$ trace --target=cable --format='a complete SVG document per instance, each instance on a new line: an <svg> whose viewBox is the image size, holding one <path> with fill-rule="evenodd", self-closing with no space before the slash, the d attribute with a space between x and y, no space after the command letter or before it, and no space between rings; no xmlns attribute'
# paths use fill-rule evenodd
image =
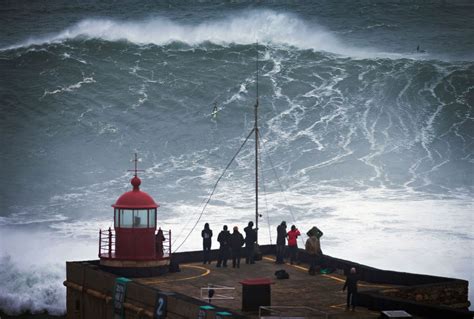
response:
<svg viewBox="0 0 474 319"><path fill-rule="evenodd" d="M184 231L190 223L192 220L192 218L188 218L185 224L176 236L173 236L173 240L171 244L172 246L173 247L175 243L179 242L182 237L182 235ZM200 207L205 204L206 199L205 197L200 204L199 207ZM192 217L193 217L199 213L197 210L196 213L194 213Z"/></svg>
<svg viewBox="0 0 474 319"><path fill-rule="evenodd" d="M272 161L271 157L267 151L265 146L265 142L262 140L263 149L265 154L268 158L273 171L277 181L279 185L283 196L292 217L294 223L297 224L296 219L294 216L293 212L290 205L288 205L288 201L285 195L282 184L279 178L275 168ZM302 236L301 235L301 240L304 246L304 240Z"/></svg>
<svg viewBox="0 0 474 319"><path fill-rule="evenodd" d="M266 195L267 195L265 184L265 180L263 172L263 165L261 157L259 159L260 163L260 167L261 173L262 182L264 194L265 203L266 211L267 222L269 233L270 244L273 244L272 240L271 229L270 221L269 217L269 213L267 197ZM260 141L260 137L258 134L258 141Z"/></svg>
<svg viewBox="0 0 474 319"><path fill-rule="evenodd" d="M234 160L240 152L247 141L254 132L254 129L252 129L236 153L232 158L225 168L224 170L216 182L200 214L198 219L188 234L183 241L174 251L175 254L179 249L186 241L194 230L197 225L199 222L204 212L214 193L216 189L218 184Z"/></svg>

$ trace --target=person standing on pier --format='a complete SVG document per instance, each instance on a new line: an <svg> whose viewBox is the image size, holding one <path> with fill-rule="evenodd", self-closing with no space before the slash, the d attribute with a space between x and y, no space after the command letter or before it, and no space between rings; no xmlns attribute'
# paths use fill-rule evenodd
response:
<svg viewBox="0 0 474 319"><path fill-rule="evenodd" d="M205 223L204 228L202 231L201 235L203 239L203 264L207 264L206 263L210 264L211 262L209 257L212 243L212 239L213 233L211 229L210 228L209 223Z"/></svg>
<svg viewBox="0 0 474 319"><path fill-rule="evenodd" d="M320 266L322 257L322 252L320 242L317 236L313 233L307 240L305 244L305 249L309 255L310 259L310 266L309 271L308 271L310 275L315 275L316 273L316 266Z"/></svg>
<svg viewBox="0 0 474 319"><path fill-rule="evenodd" d="M277 231L276 252L276 263L279 264L283 264L284 262L284 255L287 232L286 233L287 226L285 221L282 221L280 225L277 227Z"/></svg>
<svg viewBox="0 0 474 319"><path fill-rule="evenodd" d="M162 230L161 227L160 227L155 235L155 242L156 256L161 257L164 255L164 248L163 243L166 239L165 238Z"/></svg>
<svg viewBox="0 0 474 319"><path fill-rule="evenodd" d="M244 230L246 234L245 240L246 254L246 264L253 264L255 263L254 258L254 248L256 240L256 229L253 229L253 225L254 225L252 221L250 221L247 226Z"/></svg>
<svg viewBox="0 0 474 319"><path fill-rule="evenodd" d="M238 267L236 268L240 268L241 250L241 248L245 242L242 234L238 231L238 227L234 225L233 232L230 237L230 245L232 253L232 264L233 268Z"/></svg>
<svg viewBox="0 0 474 319"><path fill-rule="evenodd" d="M343 287L343 292L347 287L347 293L346 310L349 310L350 307L352 307L352 311L356 310L355 309L357 293L357 288L358 276L356 272L356 268L352 267L350 270L350 272L347 276L345 283Z"/></svg>
<svg viewBox="0 0 474 319"><path fill-rule="evenodd" d="M221 264L223 267L227 267L227 263L228 255L230 240L230 233L228 229L227 225L224 225L222 230L219 234L217 239L220 244L217 263L216 267L221 267Z"/></svg>
<svg viewBox="0 0 474 319"><path fill-rule="evenodd" d="M293 226L292 224L291 229L288 233L288 245L290 253L290 263L293 264L297 259L297 248L298 250L297 241L297 237L301 235L299 231L294 224Z"/></svg>

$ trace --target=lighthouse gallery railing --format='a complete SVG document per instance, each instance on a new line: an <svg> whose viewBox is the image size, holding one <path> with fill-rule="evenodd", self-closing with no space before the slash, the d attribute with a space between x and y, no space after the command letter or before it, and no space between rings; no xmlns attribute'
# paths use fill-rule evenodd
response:
<svg viewBox="0 0 474 319"><path fill-rule="evenodd" d="M115 231L110 228L104 230L100 229L99 232L99 255L98 253L99 258L115 258L115 248L116 238ZM169 258L171 254L171 230L163 232L164 237L165 239L162 244L163 248L162 250L163 254L161 257L157 256L159 258Z"/></svg>
<svg viewBox="0 0 474 319"><path fill-rule="evenodd" d="M115 233L110 227L106 230L99 229L99 258L103 257L108 258L112 258L115 254Z"/></svg>

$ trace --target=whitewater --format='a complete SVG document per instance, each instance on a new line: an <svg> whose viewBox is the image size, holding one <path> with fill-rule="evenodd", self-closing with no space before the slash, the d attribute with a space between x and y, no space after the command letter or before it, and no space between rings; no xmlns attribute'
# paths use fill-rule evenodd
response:
<svg viewBox="0 0 474 319"><path fill-rule="evenodd" d="M143 4L129 1L120 7L105 3L61 4L27 4L20 2L1 7L0 69L4 75L0 81L0 146L2 150L0 197L0 310L12 315L27 311L60 314L65 312L65 261L97 259L98 229L113 226L111 204L130 187L130 160L136 151L142 159L142 188L159 202L158 225L173 232L173 246L181 251L200 249L200 228L208 221L215 233L225 224L243 226L254 217L253 146L245 147L219 185L196 231L183 243L218 177L252 128L255 97L256 40L258 44L261 141L260 243L275 243L276 227L283 219L303 230L316 225L325 232L321 247L326 254L380 268L460 278L470 281L470 301L474 300L473 288L474 248L473 188L474 174L474 55L473 7L467 1L425 2L373 1L322 2L298 4L260 3ZM210 116L214 102L220 107L217 120Z"/></svg>

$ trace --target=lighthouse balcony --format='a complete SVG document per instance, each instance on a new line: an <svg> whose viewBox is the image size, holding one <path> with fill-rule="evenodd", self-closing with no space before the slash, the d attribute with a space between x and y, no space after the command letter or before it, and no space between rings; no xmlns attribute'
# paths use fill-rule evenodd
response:
<svg viewBox="0 0 474 319"><path fill-rule="evenodd" d="M111 228L99 230L99 253L98 255L101 260L134 261L152 261L169 260L171 255L171 231L164 231L162 236L156 236L152 233L153 239L150 248L150 240L140 240L141 235L131 241L129 237L124 241L117 240L117 232ZM117 247L118 244L127 247ZM151 234L145 234L143 235L149 237Z"/></svg>

